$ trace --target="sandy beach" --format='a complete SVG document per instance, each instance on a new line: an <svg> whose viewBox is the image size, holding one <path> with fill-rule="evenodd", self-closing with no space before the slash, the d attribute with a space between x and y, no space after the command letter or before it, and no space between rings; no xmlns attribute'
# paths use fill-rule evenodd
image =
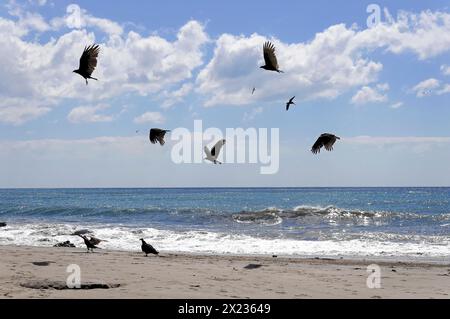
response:
<svg viewBox="0 0 450 319"><path fill-rule="evenodd" d="M142 253L100 250L87 254L85 250L76 248L44 248L17 246L0 246L0 298L270 298L450 298L450 265L439 263L376 261L381 271L381 289L369 289L366 283L368 275L367 266L375 262L367 260L282 258L278 257L191 255L162 252L160 256L145 257ZM68 275L67 266L77 264L81 271L81 283L83 287L96 289L65 289Z"/></svg>

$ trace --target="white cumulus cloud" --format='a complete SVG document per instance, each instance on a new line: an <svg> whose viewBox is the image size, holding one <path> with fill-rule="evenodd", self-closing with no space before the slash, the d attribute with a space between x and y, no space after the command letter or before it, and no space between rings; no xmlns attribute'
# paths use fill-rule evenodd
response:
<svg viewBox="0 0 450 319"><path fill-rule="evenodd" d="M323 98L332 99L356 87L364 87L376 81L383 68L382 64L369 58L370 51L383 50L395 54L413 52L421 61L450 51L450 13L424 11L419 13L400 12L395 20L390 15L388 21L369 29L359 30L354 27L348 27L343 24L334 25L316 34L311 41L296 43L285 43L275 38L269 38L255 33L249 36L226 34L220 35L216 41L213 58L197 77L197 91L206 96L205 106L226 105L243 105L253 103L254 99L248 99L248 88L256 85L258 92L258 101L266 101L270 99L279 99L294 92L303 99L312 99ZM262 44L269 39L275 44L280 67L285 73L279 74L261 70L257 67L263 64Z"/></svg>
<svg viewBox="0 0 450 319"><path fill-rule="evenodd" d="M367 86L362 87L352 98L351 101L354 104L360 105L370 103L378 103L382 102L387 101L388 97L384 94L382 92L387 90L390 87L386 84L381 84L374 88Z"/></svg>
<svg viewBox="0 0 450 319"><path fill-rule="evenodd" d="M71 110L67 117L69 121L73 123L100 122L110 122L115 118L111 115L107 115L99 113L98 112L109 108L109 105L104 104L100 104L95 106L80 106L75 108Z"/></svg>
<svg viewBox="0 0 450 319"><path fill-rule="evenodd" d="M165 122L165 117L159 112L147 112L135 118L134 121L137 124L143 124L147 123L154 124L161 124Z"/></svg>

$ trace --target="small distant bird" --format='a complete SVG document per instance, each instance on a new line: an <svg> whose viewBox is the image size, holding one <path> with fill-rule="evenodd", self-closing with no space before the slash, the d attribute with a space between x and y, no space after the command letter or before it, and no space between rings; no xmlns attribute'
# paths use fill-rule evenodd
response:
<svg viewBox="0 0 450 319"><path fill-rule="evenodd" d="M81 235L77 235L83 239L85 244L87 248L87 251L88 253L90 249L93 253L94 251L94 249L98 249L99 248L86 237L87 236Z"/></svg>
<svg viewBox="0 0 450 319"><path fill-rule="evenodd" d="M88 85L88 79L98 80L99 79L91 77L91 76L97 65L97 60L100 49L99 50L99 45L94 44L90 46L85 47L79 63L79 68L72 72L80 74L84 79L85 77L86 85Z"/></svg>
<svg viewBox="0 0 450 319"><path fill-rule="evenodd" d="M204 152L205 152L207 156L205 159L210 161L214 163L215 164L223 164L217 160L218 157L223 146L226 142L226 141L227 140L223 139L219 141L215 144L215 145L211 150L211 152L207 146L204 147Z"/></svg>
<svg viewBox="0 0 450 319"><path fill-rule="evenodd" d="M139 133L139 130L134 131L137 133Z"/></svg>
<svg viewBox="0 0 450 319"><path fill-rule="evenodd" d="M158 255L159 253L153 246L147 243L146 243L144 239L140 239L142 242L141 248L144 253L148 256L148 254L153 254Z"/></svg>
<svg viewBox="0 0 450 319"><path fill-rule="evenodd" d="M252 95L253 95L256 89L254 86L252 90Z"/></svg>
<svg viewBox="0 0 450 319"><path fill-rule="evenodd" d="M332 134L327 133L323 133L317 140L313 146L311 151L315 154L320 153L320 149L324 146L327 151L331 151L333 150L333 146L337 140L341 139L340 138Z"/></svg>
<svg viewBox="0 0 450 319"><path fill-rule="evenodd" d="M151 143L154 144L158 142L159 142L162 147L165 143L164 137L167 132L170 132L170 130L164 130L156 128L152 128L149 133L149 138Z"/></svg>
<svg viewBox="0 0 450 319"><path fill-rule="evenodd" d="M279 73L283 73L283 71L279 70L279 67L276 55L275 54L275 47L271 42L267 41L268 42L265 42L263 46L263 50L265 65L259 67L266 70L273 71L275 71Z"/></svg>
<svg viewBox="0 0 450 319"><path fill-rule="evenodd" d="M295 96L291 98L286 104L286 111L288 111L290 106L290 105L294 105L296 104L292 101L295 99Z"/></svg>

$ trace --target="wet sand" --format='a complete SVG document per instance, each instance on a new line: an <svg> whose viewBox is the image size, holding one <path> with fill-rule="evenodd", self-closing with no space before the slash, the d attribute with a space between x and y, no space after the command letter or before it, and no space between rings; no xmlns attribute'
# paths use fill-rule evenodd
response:
<svg viewBox="0 0 450 319"><path fill-rule="evenodd" d="M139 252L127 252L100 250L88 254L85 250L77 248L48 248L5 246L0 246L0 298L271 298L450 298L450 264L424 262L372 261L360 259L311 259L271 257L198 255L167 253L162 252L160 256L146 256ZM74 264L79 265L81 272L81 283L85 289L67 289L66 282L69 275L67 267ZM371 289L367 288L367 279L370 274L366 266L377 263L381 271L381 289Z"/></svg>

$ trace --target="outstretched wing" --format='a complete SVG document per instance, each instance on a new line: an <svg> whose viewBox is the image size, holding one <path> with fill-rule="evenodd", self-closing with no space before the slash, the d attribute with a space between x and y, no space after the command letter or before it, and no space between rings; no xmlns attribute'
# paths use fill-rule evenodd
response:
<svg viewBox="0 0 450 319"><path fill-rule="evenodd" d="M204 148L204 151L208 158L211 158L212 156L210 151L208 147L206 145Z"/></svg>
<svg viewBox="0 0 450 319"><path fill-rule="evenodd" d="M152 128L150 131L149 136L150 141L153 145L154 144L158 142L161 144L159 145L164 145L165 143L165 139L164 141L165 134L169 131L156 128Z"/></svg>
<svg viewBox="0 0 450 319"><path fill-rule="evenodd" d="M91 76L97 65L97 60L99 52L99 45L94 44L85 48L83 53L80 59L79 70L84 74L88 76Z"/></svg>
<svg viewBox="0 0 450 319"><path fill-rule="evenodd" d="M324 134L324 146L327 151L331 151L333 150L333 146L335 143L337 139L337 137L331 134Z"/></svg>
<svg viewBox="0 0 450 319"><path fill-rule="evenodd" d="M317 140L312 147L311 151L315 154L320 153L320 149L324 146L323 141L323 136L320 136Z"/></svg>
<svg viewBox="0 0 450 319"><path fill-rule="evenodd" d="M218 141L213 148L212 147L211 154L212 156L217 158L219 155L222 148L225 143L225 139L221 139L223 140Z"/></svg>
<svg viewBox="0 0 450 319"><path fill-rule="evenodd" d="M266 66L270 67L276 70L279 68L277 59L275 53L275 49L274 45L270 42L265 42L263 48L264 58Z"/></svg>

